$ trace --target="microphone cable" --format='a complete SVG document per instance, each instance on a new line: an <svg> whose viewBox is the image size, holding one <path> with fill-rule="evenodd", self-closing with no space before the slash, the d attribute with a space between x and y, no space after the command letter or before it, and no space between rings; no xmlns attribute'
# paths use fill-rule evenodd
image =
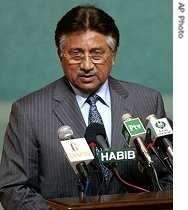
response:
<svg viewBox="0 0 188 210"><path fill-rule="evenodd" d="M135 144L135 146L137 150L139 158L139 163L140 163L142 168L144 168L147 175L150 179L151 182L153 186L154 191L163 191L162 187L160 186L157 173L155 167L153 163L153 161L150 156L148 149L146 148L147 153L148 151L148 156L150 157L150 161L147 160L142 154L141 147L140 149L139 143L138 145L136 141ZM144 171L143 169L142 171Z"/></svg>
<svg viewBox="0 0 188 210"><path fill-rule="evenodd" d="M173 171L172 166L168 159L168 157L162 157L162 154L157 152L156 150L153 145L154 144L149 143L151 144L148 144L147 149L150 150L151 150L151 151L160 161L166 169L171 176L173 177Z"/></svg>
<svg viewBox="0 0 188 210"><path fill-rule="evenodd" d="M160 148L159 147L158 151L161 158L165 164L168 169L168 171L173 177L173 167L172 160L170 160L170 158L165 154L164 154L163 150L162 152Z"/></svg>
<svg viewBox="0 0 188 210"><path fill-rule="evenodd" d="M147 131L145 139L146 145L146 149L151 151L160 161L166 169L171 176L173 177L173 166L169 159L170 158L166 155L164 155L164 153L157 148L155 150L154 144L155 143L151 142L151 130L149 129L147 129Z"/></svg>
<svg viewBox="0 0 188 210"><path fill-rule="evenodd" d="M144 192L151 192L147 190L138 186L132 184L127 182L128 181L126 181L120 176L116 167L114 164L105 164L111 171L114 176L116 177L119 182L125 185L133 188L136 189L140 190Z"/></svg>
<svg viewBox="0 0 188 210"><path fill-rule="evenodd" d="M162 187L160 185L157 173L153 163L150 163L150 165L145 165L146 172L148 176L149 176L153 186L153 191L164 191Z"/></svg>

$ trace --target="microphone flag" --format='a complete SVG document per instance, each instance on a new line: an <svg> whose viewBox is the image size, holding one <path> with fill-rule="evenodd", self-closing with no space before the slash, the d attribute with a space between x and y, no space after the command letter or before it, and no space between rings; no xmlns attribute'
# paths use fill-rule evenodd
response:
<svg viewBox="0 0 188 210"><path fill-rule="evenodd" d="M124 161L137 160L137 153L135 148L129 148L131 147L123 149L118 149L108 150L98 151L97 154L99 159L99 163L114 163Z"/></svg>
<svg viewBox="0 0 188 210"><path fill-rule="evenodd" d="M123 121L122 133L127 142L129 146L133 146L134 144L134 142L133 142L135 138L139 136L140 137L144 139L145 139L146 133L146 131L142 124L140 119L138 118L128 118Z"/></svg>
<svg viewBox="0 0 188 210"><path fill-rule="evenodd" d="M94 159L94 157L85 139L86 138L79 138L77 139L72 139L64 141L61 141L61 143L65 152L67 158L75 173L77 174L78 172L76 165L81 162L85 162L86 166L87 165Z"/></svg>

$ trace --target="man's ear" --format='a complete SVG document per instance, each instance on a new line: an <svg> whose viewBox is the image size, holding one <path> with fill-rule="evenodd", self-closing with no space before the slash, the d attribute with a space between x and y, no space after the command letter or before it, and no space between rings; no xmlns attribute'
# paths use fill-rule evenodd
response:
<svg viewBox="0 0 188 210"><path fill-rule="evenodd" d="M59 47L57 50L57 52L60 60L61 62L62 56L62 51Z"/></svg>
<svg viewBox="0 0 188 210"><path fill-rule="evenodd" d="M112 60L113 66L115 63L115 59L117 54L117 50L113 52Z"/></svg>

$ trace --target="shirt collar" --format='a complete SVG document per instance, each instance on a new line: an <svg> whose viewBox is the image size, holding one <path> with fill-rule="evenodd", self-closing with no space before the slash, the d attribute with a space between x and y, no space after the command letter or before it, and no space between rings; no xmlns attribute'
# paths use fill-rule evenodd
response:
<svg viewBox="0 0 188 210"><path fill-rule="evenodd" d="M104 102L107 106L111 108L110 92L109 89L108 80L106 80L104 84L96 91L96 94L101 97ZM76 88L70 83L71 87L72 87L74 92L75 92L77 101L80 108L83 106L87 98L91 93L87 93L87 94L82 92Z"/></svg>

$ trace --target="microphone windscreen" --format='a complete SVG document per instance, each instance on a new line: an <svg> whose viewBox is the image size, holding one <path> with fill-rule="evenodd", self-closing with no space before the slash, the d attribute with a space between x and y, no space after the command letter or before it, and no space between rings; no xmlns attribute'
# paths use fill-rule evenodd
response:
<svg viewBox="0 0 188 210"><path fill-rule="evenodd" d="M89 145L91 142L96 142L96 132L95 131L90 129L86 129L86 131L84 135L84 137L86 140Z"/></svg>
<svg viewBox="0 0 188 210"><path fill-rule="evenodd" d="M73 132L71 128L69 126L65 125L63 126L62 126L58 129L57 133L60 139L63 140L71 139L73 136Z"/></svg>
<svg viewBox="0 0 188 210"><path fill-rule="evenodd" d="M93 123L89 124L86 130L91 130L95 132L97 136L98 135L102 135L105 139L107 136L106 137L106 132L104 127L105 126L99 123Z"/></svg>

